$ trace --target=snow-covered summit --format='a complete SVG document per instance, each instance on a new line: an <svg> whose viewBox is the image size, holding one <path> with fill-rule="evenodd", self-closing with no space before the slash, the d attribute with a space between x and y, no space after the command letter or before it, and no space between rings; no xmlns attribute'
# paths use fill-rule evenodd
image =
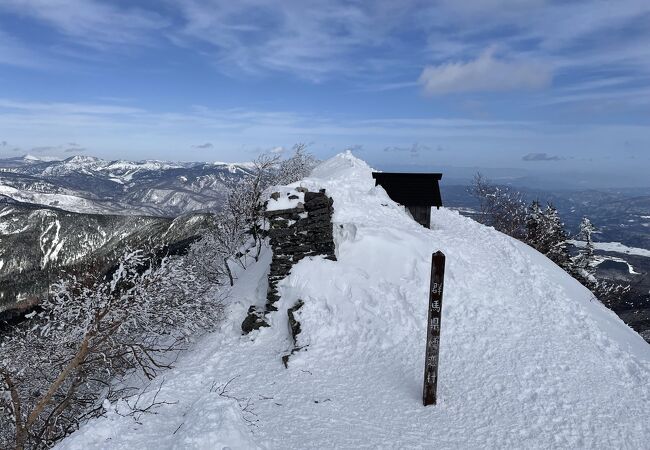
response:
<svg viewBox="0 0 650 450"><path fill-rule="evenodd" d="M334 222L337 262L318 257L302 259L279 285L278 311L270 314L271 327L241 337L239 326L250 304L263 305L270 254L241 274L230 297L229 315L221 330L206 337L164 377L158 400L170 402L136 423L109 410L107 417L92 421L61 444L58 448L283 448L645 448L650 440L650 345L592 297L591 293L542 255L526 245L447 209L432 211L432 230L420 227L372 181L370 167L347 152L322 163L308 179L296 183L312 190L325 188L334 201ZM421 398L430 259L436 249L447 254L445 297L443 302L438 406L422 407ZM299 299L305 302L298 314L302 329L297 342L304 349L292 355L286 370L280 360L293 346L288 331L286 310ZM229 382L227 398L212 388ZM252 406L244 409L237 399L249 399Z"/></svg>
<svg viewBox="0 0 650 450"><path fill-rule="evenodd" d="M99 158L87 155L75 155L70 157L63 160L65 163L72 164L84 164L95 163L101 161L103 161Z"/></svg>

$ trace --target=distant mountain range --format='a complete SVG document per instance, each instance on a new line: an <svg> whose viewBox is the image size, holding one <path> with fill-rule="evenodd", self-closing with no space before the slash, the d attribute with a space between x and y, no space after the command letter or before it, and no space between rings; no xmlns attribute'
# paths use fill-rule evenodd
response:
<svg viewBox="0 0 650 450"><path fill-rule="evenodd" d="M219 209L225 197L226 185L250 173L251 164L205 163L174 163L148 160L135 162L120 160L109 161L89 156L75 156L62 160L45 160L29 156L0 160L0 196L5 196L17 201L54 207L68 211L82 213L131 215L150 215L166 217L174 217L184 213Z"/></svg>
<svg viewBox="0 0 650 450"><path fill-rule="evenodd" d="M109 161L87 156L76 156L62 160L48 160L28 156L0 160L0 317L9 310L23 310L33 305L47 293L49 283L58 279L61 271L105 273L126 248L138 248L152 244L182 249L212 223L210 212L221 209L229 185L250 173L251 164L203 163L172 163L157 161Z"/></svg>
<svg viewBox="0 0 650 450"><path fill-rule="evenodd" d="M181 249L193 241L200 232L211 225L211 214L188 214L173 218L148 216L92 214L75 213L55 208L19 202L5 198L0 200L0 318L6 310L30 308L47 293L50 282L58 280L62 272L103 274L112 267L126 248L138 249L144 246L162 246L174 249Z"/></svg>

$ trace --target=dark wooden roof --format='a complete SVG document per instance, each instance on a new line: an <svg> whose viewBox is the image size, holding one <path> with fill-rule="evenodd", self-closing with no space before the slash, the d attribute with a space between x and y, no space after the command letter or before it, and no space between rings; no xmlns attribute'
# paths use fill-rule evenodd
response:
<svg viewBox="0 0 650 450"><path fill-rule="evenodd" d="M439 181L442 177L442 173L405 173L373 172L372 176L376 181L376 185L381 185L386 191L391 199L405 206L434 206L438 207L442 206L441 196L439 186Z"/></svg>

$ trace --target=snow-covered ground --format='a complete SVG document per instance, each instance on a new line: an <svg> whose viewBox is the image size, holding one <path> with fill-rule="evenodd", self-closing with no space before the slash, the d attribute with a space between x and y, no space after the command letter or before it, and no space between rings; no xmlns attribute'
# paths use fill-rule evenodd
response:
<svg viewBox="0 0 650 450"><path fill-rule="evenodd" d="M19 189L10 186L0 185L0 195L4 195L18 201L56 207L71 211L81 211L89 213L110 213L108 208L100 206L94 201L78 196L66 194L52 193L44 193L27 190Z"/></svg>
<svg viewBox="0 0 650 450"><path fill-rule="evenodd" d="M594 248L601 251L610 252L620 253L638 256L650 257L650 250L642 248L634 247L630 247L623 244L619 242L594 242ZM584 248L587 242L575 240L571 240L568 242L580 248Z"/></svg>
<svg viewBox="0 0 650 450"><path fill-rule="evenodd" d="M229 315L219 331L206 336L149 390L164 381L157 400L169 402L138 421L112 413L91 422L60 444L58 449L172 449L271 448L275 449L336 448L648 448L650 437L650 346L617 317L594 299L588 291L538 252L515 240L444 208L432 211L432 230L421 228L373 182L368 165L344 153L322 164L302 185L311 189L326 188L333 199L338 262L315 258L302 260L282 283L279 311L270 315L272 326L242 337L239 328L249 304L263 304L270 254L241 274L229 300ZM441 249L447 256L445 296L443 303L438 405L423 408L421 398L431 252ZM280 360L292 347L285 311L299 298L306 303L299 312L302 329L298 342L306 348L292 356L286 369ZM224 396L218 392L230 380Z"/></svg>

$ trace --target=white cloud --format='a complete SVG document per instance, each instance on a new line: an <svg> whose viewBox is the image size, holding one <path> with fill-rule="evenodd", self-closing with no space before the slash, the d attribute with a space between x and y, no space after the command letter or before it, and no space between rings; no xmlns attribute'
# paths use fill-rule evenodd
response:
<svg viewBox="0 0 650 450"><path fill-rule="evenodd" d="M533 161L535 162L540 161L559 161L565 158L555 155L551 155L545 152L536 152L532 153L529 153L523 156L521 160L530 162Z"/></svg>
<svg viewBox="0 0 650 450"><path fill-rule="evenodd" d="M349 77L362 72L379 72L386 68L388 62L382 57L368 55L371 49L390 47L397 42L391 35L391 31L409 17L415 2L411 0L398 3L386 0L371 3L324 0L269 2L254 0L231 1L227 0L180 0L176 3L184 23L180 29L172 31L173 41L186 46L201 45L213 59L217 68L224 73L242 71L250 74L263 75L269 72L289 73L296 77L318 82L331 77L335 74ZM393 72L401 65L392 65Z"/></svg>
<svg viewBox="0 0 650 450"><path fill-rule="evenodd" d="M62 34L76 39L70 42L76 45L89 46L100 48L125 44L141 45L149 41L152 31L160 30L167 24L167 20L159 14L134 7L124 8L95 0L1 0L0 5L0 11L5 10L20 16L25 16L35 19L52 27Z"/></svg>
<svg viewBox="0 0 650 450"><path fill-rule="evenodd" d="M489 48L480 55L477 59L466 62L451 62L433 66L429 65L425 67L419 78L419 82L423 87L425 94L436 95L460 92L477 92L504 91L528 89L539 89L548 85L552 77L552 72L548 66L533 61L513 61L496 59L494 48Z"/></svg>
<svg viewBox="0 0 650 450"><path fill-rule="evenodd" d="M0 109L12 110L30 112L41 112L55 115L60 114L78 114L99 115L122 114L133 114L143 112L143 110L136 108L111 105L82 103L42 102L16 101L9 99L0 98Z"/></svg>
<svg viewBox="0 0 650 450"><path fill-rule="evenodd" d="M19 31L12 36L0 30L0 63L33 68L61 67L60 62L80 62L88 65L112 58L116 52L136 53L149 45L174 45L208 59L221 72L236 76L243 74L267 76L279 73L316 82L333 79L353 81L359 91L384 91L413 88L419 73L421 83L429 93L529 89L545 86L553 72L577 85L586 79L583 72L602 78L605 70L623 71L625 75L641 79L650 75L649 32L642 25L650 13L650 3L646 0L619 0L614 8L609 1L556 2L544 0L480 0L472 1L378 0L371 2L339 0L288 0L280 2L261 0L179 0L159 2L110 2L98 0L0 0L0 14L30 19L48 27L56 33L45 42L38 42L40 35L28 36ZM493 42L499 42L499 57L489 51L476 58L480 51Z"/></svg>

